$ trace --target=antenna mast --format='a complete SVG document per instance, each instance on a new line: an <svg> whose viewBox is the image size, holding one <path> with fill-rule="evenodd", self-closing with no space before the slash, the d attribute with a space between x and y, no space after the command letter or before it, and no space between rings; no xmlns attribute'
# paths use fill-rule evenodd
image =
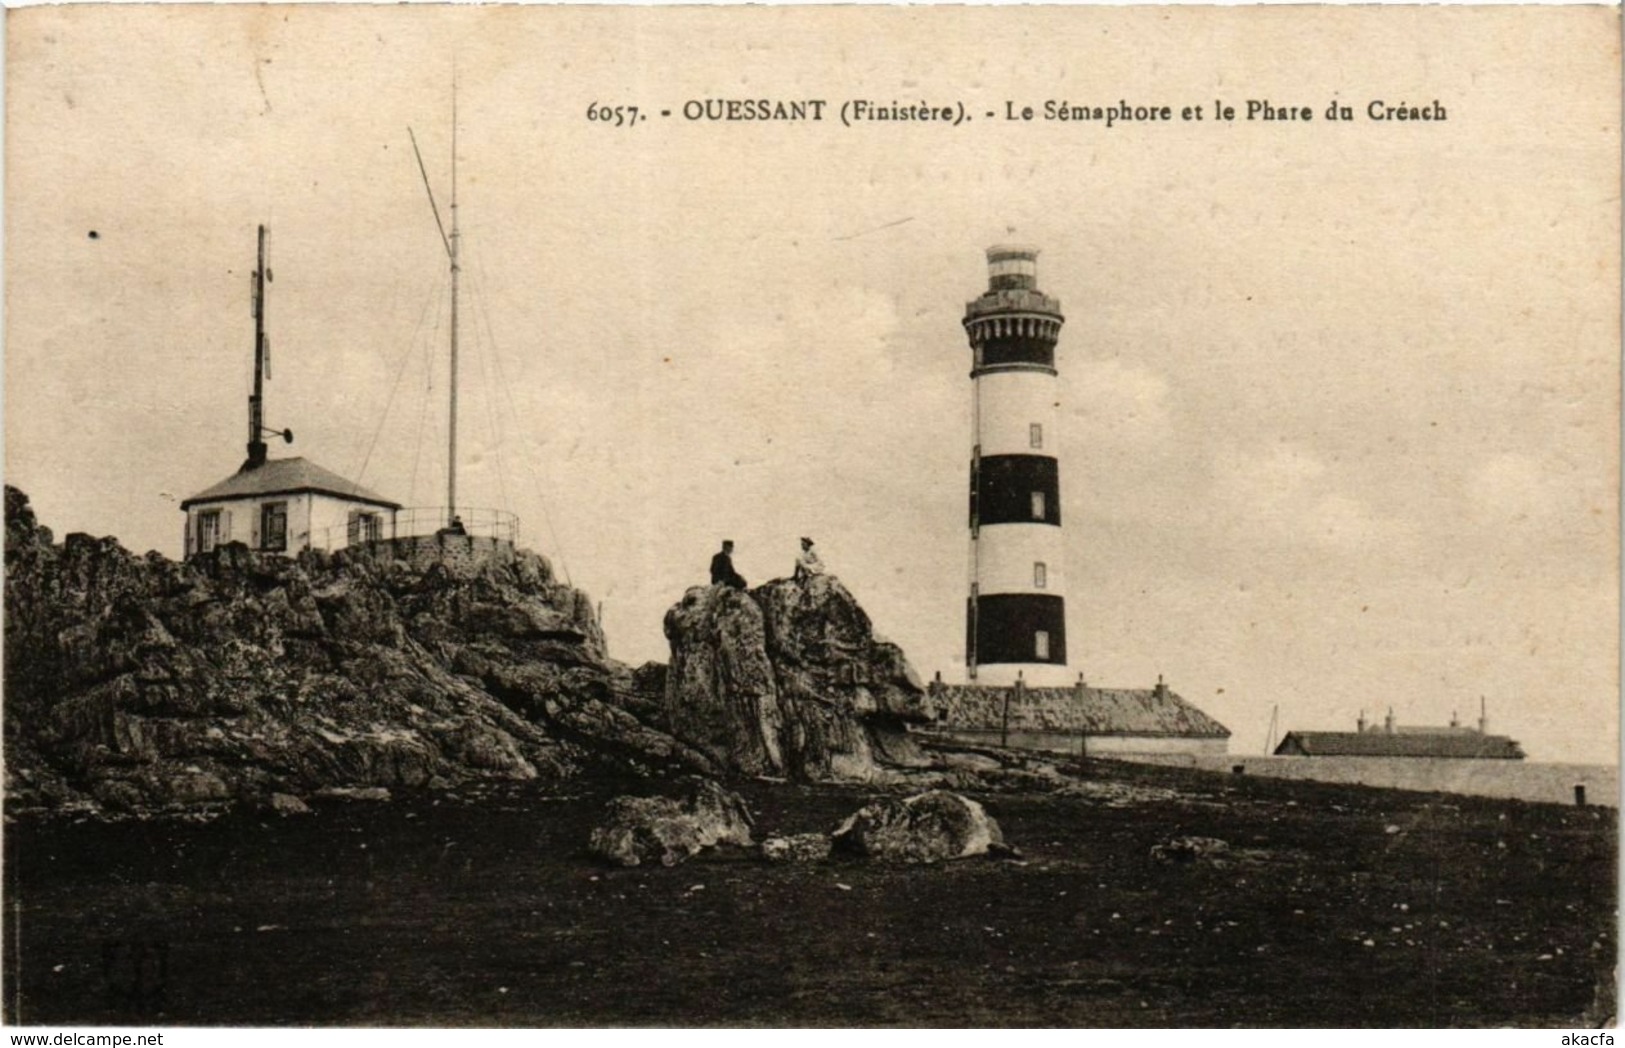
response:
<svg viewBox="0 0 1625 1048"><path fill-rule="evenodd" d="M252 276L252 307L255 324L254 367L254 388L249 402L248 441L248 458L244 468L255 469L267 461L267 446L263 439L263 384L265 379L267 342L264 329L266 304L265 287L267 275L267 229L262 223L258 226L257 249L257 264Z"/></svg>
<svg viewBox="0 0 1625 1048"><path fill-rule="evenodd" d="M457 114L456 81L454 73L452 105L451 194L450 204L451 228L449 235L440 215L415 136L409 126L408 131L432 210L450 263L451 281L449 412L448 424L447 525L456 517L457 410L459 359L458 325L460 269L459 256L460 236L457 199Z"/></svg>
<svg viewBox="0 0 1625 1048"><path fill-rule="evenodd" d="M458 320L459 298L459 243L460 239L457 197L457 86L454 72L452 105L451 210L452 228L450 236L450 255L451 273L449 421L447 520L448 526L456 516L457 422L457 406L459 369Z"/></svg>

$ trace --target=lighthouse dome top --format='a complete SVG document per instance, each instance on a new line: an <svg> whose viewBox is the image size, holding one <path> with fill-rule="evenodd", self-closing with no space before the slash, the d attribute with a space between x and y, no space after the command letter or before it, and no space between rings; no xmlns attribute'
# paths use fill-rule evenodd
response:
<svg viewBox="0 0 1625 1048"><path fill-rule="evenodd" d="M1019 245L996 245L986 250L989 268L989 289L994 291L1005 290L1036 290L1036 263L1039 252L1037 248Z"/></svg>
<svg viewBox="0 0 1625 1048"><path fill-rule="evenodd" d="M1030 245L998 244L990 247L985 251L989 262L1011 259L1023 259L1035 262L1041 250Z"/></svg>

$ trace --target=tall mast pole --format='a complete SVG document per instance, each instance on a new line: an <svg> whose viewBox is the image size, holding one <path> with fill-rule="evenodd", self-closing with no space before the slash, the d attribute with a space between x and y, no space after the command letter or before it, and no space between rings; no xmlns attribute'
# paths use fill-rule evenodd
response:
<svg viewBox="0 0 1625 1048"><path fill-rule="evenodd" d="M255 323L254 370L254 385L249 407L247 468L256 468L266 461L267 449L263 439L263 390L265 359L265 298L267 230L263 224L258 226L257 263L253 276L253 311Z"/></svg>
<svg viewBox="0 0 1625 1048"><path fill-rule="evenodd" d="M459 363L458 324L459 294L459 229L457 195L457 114L456 81L454 73L452 108L451 209L451 230L449 244L451 271L450 348L448 482L447 508L448 526L456 515L457 425L457 408Z"/></svg>
<svg viewBox="0 0 1625 1048"><path fill-rule="evenodd" d="M456 167L457 163L457 116L456 79L454 70L452 107L451 190L451 229L449 235L442 221L415 136L409 126L408 133L442 241L450 262L451 275L450 351L449 411L448 416L447 520L448 527L456 516L456 461L458 366L458 323L460 270L459 255L460 233L458 224Z"/></svg>

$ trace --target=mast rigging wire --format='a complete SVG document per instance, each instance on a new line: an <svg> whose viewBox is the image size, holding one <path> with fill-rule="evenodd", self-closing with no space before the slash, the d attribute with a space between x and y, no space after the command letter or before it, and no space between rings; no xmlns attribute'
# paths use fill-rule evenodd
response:
<svg viewBox="0 0 1625 1048"><path fill-rule="evenodd" d="M416 488L425 434L435 425L436 417L429 409L432 400L434 369L434 351L440 329L440 309L444 304L444 296L439 293L444 283L437 288L433 337L424 340L422 345L425 361L425 391L420 400L419 424L414 431L416 438L412 481L409 491L409 502L417 504ZM434 435L438 443L438 431Z"/></svg>
<svg viewBox="0 0 1625 1048"><path fill-rule="evenodd" d="M440 300L440 287L444 285L443 279L437 285L432 296L426 299L406 350L402 355L384 410L375 429L360 467L354 474L357 484L362 483L381 434L386 424L407 366L417 350L417 340L431 307Z"/></svg>
<svg viewBox="0 0 1625 1048"><path fill-rule="evenodd" d="M493 341L486 341L485 352L479 353L479 364L488 431L491 438L493 453L496 463L500 505L505 508L511 506L506 486L503 442L498 416L493 404L490 375L486 357L492 353ZM478 302L483 310L483 299L481 286L475 282L470 289L470 297ZM475 345L478 345L479 329L475 327Z"/></svg>
<svg viewBox="0 0 1625 1048"><path fill-rule="evenodd" d="M554 548L557 552L558 566L567 584L573 585L567 566L567 554L557 535L533 458L529 455L523 455L525 466L530 475L535 495L542 512L543 522ZM491 347L499 384L504 392L511 416L517 430L520 423L520 417L513 399L512 386L506 375L501 353L497 346L485 297L482 293L478 299ZM475 276L482 286L486 282L482 259L476 257Z"/></svg>

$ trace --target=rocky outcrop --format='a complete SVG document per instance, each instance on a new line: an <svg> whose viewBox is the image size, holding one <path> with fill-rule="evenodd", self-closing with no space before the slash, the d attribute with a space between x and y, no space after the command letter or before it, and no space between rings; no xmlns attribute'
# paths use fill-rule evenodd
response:
<svg viewBox="0 0 1625 1048"><path fill-rule="evenodd" d="M935 790L906 799L884 798L868 805L852 815L832 833L833 849L838 852L884 862L915 864L962 858L1005 850L1001 829L978 802L952 792Z"/></svg>
<svg viewBox="0 0 1625 1048"><path fill-rule="evenodd" d="M875 780L888 768L922 763L905 732L907 721L925 719L923 688L898 647L875 636L868 616L836 577L825 575L802 580L778 579L747 592L720 586L691 588L664 618L672 657L666 673L661 726L731 771L812 780Z"/></svg>
<svg viewBox="0 0 1625 1048"><path fill-rule="evenodd" d="M783 774L786 770L783 742L784 727L773 668L767 657L765 626L760 608L746 592L723 586L690 588L681 603L666 613L664 628L672 650L665 687L664 727L713 757L730 770L750 774Z"/></svg>
<svg viewBox="0 0 1625 1048"><path fill-rule="evenodd" d="M393 557L388 546L284 558L231 544L183 563L128 553L115 540L72 533L60 544L35 519L25 495L6 488L5 689L6 800L12 808L73 806L130 811L270 803L276 793L297 799L324 789L437 787L474 779L565 779L590 768L715 770L716 762L629 712L635 673L609 660L587 596L557 580L543 557L517 550L474 562L414 564Z"/></svg>
<svg viewBox="0 0 1625 1048"><path fill-rule="evenodd" d="M605 820L591 832L588 848L595 855L622 866L637 866L648 862L672 867L705 850L720 846L751 847L752 820L744 800L711 780L688 776L677 783L678 794L674 797L618 797L607 804Z"/></svg>
<svg viewBox="0 0 1625 1048"><path fill-rule="evenodd" d="M389 544L285 557L230 544L183 562L127 552L113 539L71 533L60 543L36 520L24 494L7 487L5 567L5 788L8 807L142 812L248 805L261 810L314 796L453 786L472 779L563 780L597 768L642 773L746 774L814 780L886 781L901 768L924 764L904 727L925 717L924 691L899 648L875 636L867 615L836 578L773 581L746 593L723 587L695 587L665 617L673 661L630 669L609 658L588 597L557 579L545 558L506 546L442 560Z"/></svg>

